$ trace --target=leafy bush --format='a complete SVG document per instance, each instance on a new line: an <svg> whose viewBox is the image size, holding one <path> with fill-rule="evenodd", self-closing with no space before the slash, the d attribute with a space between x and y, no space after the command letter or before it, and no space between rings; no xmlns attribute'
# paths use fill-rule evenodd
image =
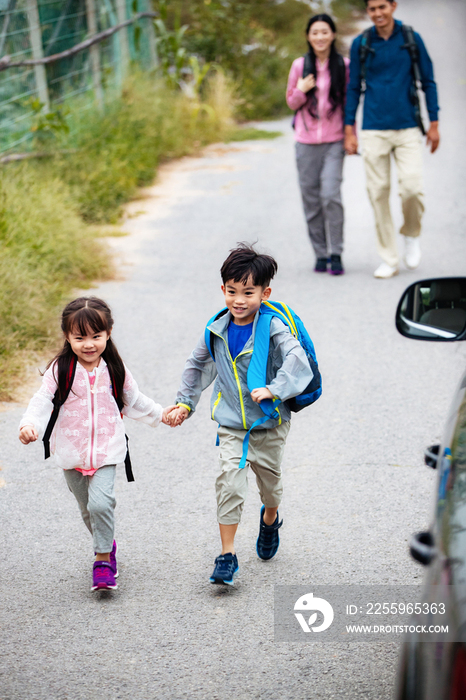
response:
<svg viewBox="0 0 466 700"><path fill-rule="evenodd" d="M77 152L59 157L52 166L69 185L84 219L90 222L116 221L119 213L119 207L133 195L137 187L149 183L153 178L159 161L192 153L201 146L224 137L232 127L232 96L228 82L220 71L211 76L203 103L173 90L145 75L138 75L128 82L121 98L115 101L102 116L95 112L90 120L88 113L81 113L80 123L75 123L72 129L77 135L67 145Z"/></svg>
<svg viewBox="0 0 466 700"><path fill-rule="evenodd" d="M112 269L106 253L96 239L96 232L81 221L68 189L57 177L39 177L34 167L16 164L8 166L8 177L0 178L0 326L2 330L0 338L0 397L7 398L13 375L20 367L26 354L42 350L56 340L59 330L57 321L59 309L73 289L87 287L94 279L107 277Z"/></svg>

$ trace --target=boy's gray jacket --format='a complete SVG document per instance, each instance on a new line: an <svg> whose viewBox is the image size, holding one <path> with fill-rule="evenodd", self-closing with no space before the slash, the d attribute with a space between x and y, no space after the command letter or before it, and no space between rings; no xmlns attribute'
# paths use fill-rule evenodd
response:
<svg viewBox="0 0 466 700"><path fill-rule="evenodd" d="M215 362L211 357L203 334L187 361L182 375L181 384L176 397L176 403L184 405L194 412L202 392L206 388L216 379L211 400L211 418L224 427L248 430L255 421L264 416L259 404L253 401L247 386L247 372L254 346L254 339L259 313L255 316L251 337L235 360L230 355L228 344L228 326L232 318L229 311L207 327L213 333L212 344L214 348ZM271 320L270 331L270 344L266 375L267 387L275 397L279 398L282 402L299 394L306 389L313 376L307 357L298 340L294 338L286 324L274 316ZM281 419L270 419L261 425L261 429L274 428L282 422L290 420L291 415L287 406L283 403L278 406Z"/></svg>

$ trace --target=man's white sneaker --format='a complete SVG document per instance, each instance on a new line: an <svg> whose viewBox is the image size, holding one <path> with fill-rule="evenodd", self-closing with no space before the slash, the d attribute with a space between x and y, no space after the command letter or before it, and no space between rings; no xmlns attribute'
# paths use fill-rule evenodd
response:
<svg viewBox="0 0 466 700"><path fill-rule="evenodd" d="M374 275L375 278L387 279L392 277L398 274L399 271L397 266L391 266L384 262L375 270Z"/></svg>
<svg viewBox="0 0 466 700"><path fill-rule="evenodd" d="M404 260L405 264L408 269L412 270L416 269L419 265L421 258L421 253L419 237L414 238L412 237L405 236L405 249Z"/></svg>

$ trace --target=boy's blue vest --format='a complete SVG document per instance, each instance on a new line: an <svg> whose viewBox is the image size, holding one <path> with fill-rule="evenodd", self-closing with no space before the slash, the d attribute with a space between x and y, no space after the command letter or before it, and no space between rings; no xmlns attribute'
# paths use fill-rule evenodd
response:
<svg viewBox="0 0 466 700"><path fill-rule="evenodd" d="M312 380L301 394L284 402L293 413L299 411L315 402L320 396L322 392L322 382L313 343L302 321L292 309L282 302L263 301L259 310L259 316L256 326L253 351L247 374L247 383L249 391L266 386L266 373L270 342L270 324L273 317L277 317L288 326L292 335L298 339L306 354L313 376ZM281 403L280 399L264 399L259 405L265 415L261 418L255 421L246 434L243 445L243 454L238 468L244 468L246 462L250 432L271 418L280 418L276 407ZM227 312L226 308L210 318L205 331L205 342L211 356L215 360L212 341L212 333L208 330L208 326Z"/></svg>

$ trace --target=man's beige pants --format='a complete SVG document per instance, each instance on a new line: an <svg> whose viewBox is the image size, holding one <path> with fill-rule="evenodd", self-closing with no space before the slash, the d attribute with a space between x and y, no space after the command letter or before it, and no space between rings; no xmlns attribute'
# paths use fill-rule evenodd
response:
<svg viewBox="0 0 466 700"><path fill-rule="evenodd" d="M421 131L416 127L397 130L362 130L361 136L368 194L374 211L377 236L377 249L384 262L393 267L398 267L399 261L395 231L389 205L391 153L393 155L397 169L399 193L401 198L404 221L399 233L408 237L419 237L421 230L421 222L424 206L422 167L422 150Z"/></svg>

